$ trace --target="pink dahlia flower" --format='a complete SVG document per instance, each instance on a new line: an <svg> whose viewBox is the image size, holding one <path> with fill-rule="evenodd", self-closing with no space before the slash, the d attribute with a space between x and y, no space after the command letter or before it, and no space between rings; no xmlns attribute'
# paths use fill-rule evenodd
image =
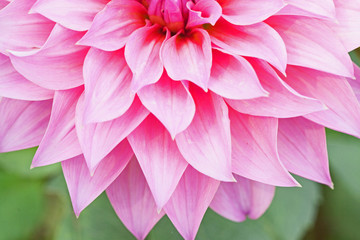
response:
<svg viewBox="0 0 360 240"><path fill-rule="evenodd" d="M243 221L247 217L255 219L264 213L273 198L275 186L300 186L289 172L331 186L324 127L360 137L359 72L347 53L360 45L360 0L89 0L0 0L0 152L14 151L39 145L31 167L36 167L61 162L76 216L105 190L123 224L139 239L143 239L165 213L185 239L194 239L204 213L209 206L219 214L234 221Z"/></svg>

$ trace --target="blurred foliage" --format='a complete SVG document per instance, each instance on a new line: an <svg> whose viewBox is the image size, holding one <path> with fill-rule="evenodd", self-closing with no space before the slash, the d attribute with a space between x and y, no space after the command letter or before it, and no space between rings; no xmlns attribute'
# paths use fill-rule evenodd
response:
<svg viewBox="0 0 360 240"><path fill-rule="evenodd" d="M258 221L248 220L242 223L235 223L225 219L210 210L206 213L196 238L200 240L216 239L269 240L316 240L320 239L333 240L345 239L350 240L360 240L360 140L347 135L328 130L327 135L330 164L335 190L310 181L298 178L303 188L278 188L273 203L267 212ZM20 151L0 154L0 240L112 240L119 239L126 240L134 238L118 219L105 194L102 195L83 212L77 220L74 215L64 179L59 164L30 170L31 160L37 148ZM165 239L182 239L167 217L163 217L148 236L146 240ZM351 53L352 59L360 65L360 49Z"/></svg>

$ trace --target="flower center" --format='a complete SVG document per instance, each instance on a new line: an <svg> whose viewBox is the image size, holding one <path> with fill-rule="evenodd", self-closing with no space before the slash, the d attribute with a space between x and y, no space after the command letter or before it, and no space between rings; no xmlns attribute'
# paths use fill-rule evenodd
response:
<svg viewBox="0 0 360 240"><path fill-rule="evenodd" d="M180 31L185 30L186 25L189 13L188 4L194 4L192 0L147 0L149 2L143 1L143 5L148 8L148 13L150 21L154 24L158 24L164 26L168 28L173 35Z"/></svg>

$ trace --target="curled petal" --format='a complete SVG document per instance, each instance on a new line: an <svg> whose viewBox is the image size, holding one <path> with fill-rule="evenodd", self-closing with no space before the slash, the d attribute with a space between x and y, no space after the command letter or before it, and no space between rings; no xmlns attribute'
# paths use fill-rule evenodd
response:
<svg viewBox="0 0 360 240"><path fill-rule="evenodd" d="M288 64L311 68L317 70L352 78L354 74L351 60L346 50L341 42L330 28L320 20L303 17L275 16L267 21L281 36L285 42L288 55Z"/></svg>
<svg viewBox="0 0 360 240"><path fill-rule="evenodd" d="M331 28L337 33L337 35L342 41L348 51L352 51L360 46L360 0L334 0L336 8L336 16L337 22L331 24Z"/></svg>
<svg viewBox="0 0 360 240"><path fill-rule="evenodd" d="M200 25L210 23L208 24L214 25L221 16L222 12L222 9L218 2L214 0L199 0L194 3L190 1L186 3L186 5L189 10L189 15L187 23L187 28L189 28Z"/></svg>
<svg viewBox="0 0 360 240"><path fill-rule="evenodd" d="M224 19L233 24L238 25L249 25L261 22L263 21L277 12L285 5L283 0L270 0L272 1L264 0L253 0L249 1L229 0L218 0L218 1L222 8L222 15Z"/></svg>
<svg viewBox="0 0 360 240"><path fill-rule="evenodd" d="M173 36L165 42L161 50L161 56L166 70L170 78L174 80L189 80L205 90L207 90L208 83L210 75L212 59L211 42L208 33L202 29L193 29L190 33L186 34L181 33Z"/></svg>
<svg viewBox="0 0 360 240"><path fill-rule="evenodd" d="M334 1L332 0L284 0L287 4L281 11L276 14L279 15L294 15L313 17L326 19L331 21L332 20L336 19L336 15Z"/></svg>
<svg viewBox="0 0 360 240"><path fill-rule="evenodd" d="M258 182L245 178L235 175L237 182L235 183L230 183L222 182L219 187L210 205L211 208L219 214L233 221L240 222L245 221L247 216L252 219L256 219L260 217L267 209L271 203L275 193L275 187L273 186Z"/></svg>
<svg viewBox="0 0 360 240"><path fill-rule="evenodd" d="M83 68L83 63L88 50L88 47L76 46L75 44L81 37L83 33L76 32L66 29L59 25L56 25L50 35L46 43L38 50L27 52L11 52L10 58L16 70L29 80L42 87L54 90L64 90L76 87L82 85L84 81L82 72Z"/></svg>
<svg viewBox="0 0 360 240"><path fill-rule="evenodd" d="M234 55L238 55L263 59L271 64L284 74L287 64L287 56L285 44L279 34L271 27L264 23L260 23L248 26L236 26L220 19L214 27L209 27L208 31L213 43L221 48Z"/></svg>
<svg viewBox="0 0 360 240"><path fill-rule="evenodd" d="M34 101L26 101L4 98L0 98L0 152L8 152L33 147L38 145L43 137L49 121L52 101L50 100L32 102Z"/></svg>
<svg viewBox="0 0 360 240"><path fill-rule="evenodd" d="M55 94L51 114L50 121L43 138L35 155L32 163L32 167L37 167L56 163L82 154L75 128L75 109L78 100L83 91L83 87L79 87L73 89L62 91L56 91Z"/></svg>
<svg viewBox="0 0 360 240"><path fill-rule="evenodd" d="M109 199L115 211L122 222L137 239L144 239L152 228L161 218L165 214L162 212L158 213L155 202L151 194L149 187L138 163L135 157L129 163L125 169L115 181L110 185L106 191Z"/></svg>
<svg viewBox="0 0 360 240"><path fill-rule="evenodd" d="M128 139L141 167L155 200L158 209L161 209L169 199L173 193L178 183L188 164L187 163L177 148L175 141L172 140L169 134L159 121L154 116L150 115L129 136Z"/></svg>
<svg viewBox="0 0 360 240"><path fill-rule="evenodd" d="M142 105L140 101L136 98L128 110L121 116L115 119L109 121L96 123L84 123L83 114L84 116L84 94L80 98L76 108L76 130L82 151L91 174L95 171L102 159L108 154L122 141L146 118L149 113Z"/></svg>
<svg viewBox="0 0 360 240"><path fill-rule="evenodd" d="M26 79L15 70L11 63L10 58L0 53L0 96L16 99L22 100L37 101L41 100L52 99L54 94L54 91L43 88L31 82Z"/></svg>
<svg viewBox="0 0 360 240"><path fill-rule="evenodd" d="M82 210L84 209L94 200L116 179L126 166L133 155L132 149L126 140L121 143L109 154L103 160L92 176L91 176L83 155L78 156L62 162L62 168L69 191L73 206L76 216L79 216Z"/></svg>
<svg viewBox="0 0 360 240"><path fill-rule="evenodd" d="M110 0L37 0L35 4L32 7L30 13L39 13L55 22L56 22L69 29L77 31L85 31L90 27L91 23L95 16Z"/></svg>
<svg viewBox="0 0 360 240"><path fill-rule="evenodd" d="M281 119L279 121L278 145L279 155L281 160L289 171L293 173L309 179L315 181L328 185L331 187L333 186L330 175L326 143L325 128L302 117L297 118Z"/></svg>
<svg viewBox="0 0 360 240"><path fill-rule="evenodd" d="M96 15L90 28L84 36L78 43L78 44L90 46L107 51L115 51L124 47L131 33L137 29L145 25L146 10L144 6L137 1L131 0L127 1L112 1L101 11Z"/></svg>
<svg viewBox="0 0 360 240"><path fill-rule="evenodd" d="M157 82L160 78L163 72L164 68L160 58L160 50L165 40L169 37L169 33L167 31L163 31L162 27L155 25L150 27L144 27L137 30L131 35L128 42L125 47L125 57L128 64L130 68L133 73L132 86L132 90L136 92L143 87L150 84Z"/></svg>
<svg viewBox="0 0 360 240"><path fill-rule="evenodd" d="M232 162L233 172L244 177L257 181L276 186L299 186L295 179L291 176L278 157L277 144L278 120L274 118L259 117L241 114L231 109L230 109L229 113L231 124L232 146Z"/></svg>
<svg viewBox="0 0 360 240"><path fill-rule="evenodd" d="M8 50L15 50L22 51L31 50L34 48L40 48L44 44L55 24L39 14L28 14L28 12L36 0L13 0L2 9L0 7L0 52L4 53Z"/></svg>
<svg viewBox="0 0 360 240"><path fill-rule="evenodd" d="M102 122L114 119L125 113L131 105L135 96L131 91L131 84L132 74L126 63L124 56L124 51L120 50L115 52L107 52L93 48L91 48L86 57L84 64L85 97L85 103L84 118L86 123L95 122Z"/></svg>
<svg viewBox="0 0 360 240"><path fill-rule="evenodd" d="M200 172L218 180L225 181L234 181L231 171L231 145L230 122L228 114L228 109L222 98L210 92L205 94L201 89L194 87L191 91L195 101L196 107L195 117L187 129L177 135L175 139L180 151L188 163Z"/></svg>
<svg viewBox="0 0 360 240"><path fill-rule="evenodd" d="M239 56L235 56L213 49L213 60L209 84L209 89L221 96L226 98L235 99L248 99L255 98L263 96L267 96L268 94L262 87L256 74L250 63L243 58Z"/></svg>
<svg viewBox="0 0 360 240"><path fill-rule="evenodd" d="M178 81L174 81L168 77L166 73L164 73L160 80L156 83L143 88L137 93L144 106L160 120L167 129L173 138L179 133L186 129L190 124L195 114L195 104L193 99L187 88L186 88L182 82Z"/></svg>
<svg viewBox="0 0 360 240"><path fill-rule="evenodd" d="M327 107L317 99L305 96L298 93L279 77L274 70L266 62L252 59L250 61L256 72L262 85L269 94L268 96L259 98L239 101L236 100L226 99L226 102L233 108L239 112L257 116L263 116L281 118L286 118L300 116L314 112L322 111L327 109Z"/></svg>
<svg viewBox="0 0 360 240"><path fill-rule="evenodd" d="M194 240L202 219L218 188L220 182L198 172L190 166L188 166L171 198L164 208L165 212L184 239Z"/></svg>
<svg viewBox="0 0 360 240"><path fill-rule="evenodd" d="M305 117L319 124L332 129L356 136L360 137L360 105L347 79L343 77L325 73L310 69L292 66L288 68L288 77L284 80L297 91L302 94L318 99L328 107L328 110L326 110L306 115Z"/></svg>

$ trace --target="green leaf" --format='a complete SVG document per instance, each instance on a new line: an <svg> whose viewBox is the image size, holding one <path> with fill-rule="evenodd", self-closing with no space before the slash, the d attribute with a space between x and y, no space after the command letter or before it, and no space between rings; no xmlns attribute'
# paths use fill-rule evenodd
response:
<svg viewBox="0 0 360 240"><path fill-rule="evenodd" d="M0 224L1 228L0 235L0 240L25 239L30 239L35 230L39 225L44 215L44 193L43 184L37 180L30 180L20 179L15 176L0 172Z"/></svg>
<svg viewBox="0 0 360 240"><path fill-rule="evenodd" d="M338 179L343 182L346 187L348 192L352 194L356 198L360 199L360 139L344 134L336 132L331 130L327 130L327 135L328 147L330 163L331 170L335 173ZM334 181L335 185L335 191L337 188L337 182Z"/></svg>
<svg viewBox="0 0 360 240"><path fill-rule="evenodd" d="M31 162L36 152L37 148L32 148L28 149L5 153L0 153L0 168L9 173L12 173L22 177L33 178L42 178L55 175L61 172L60 164L56 164L48 166L36 168L30 170Z"/></svg>

